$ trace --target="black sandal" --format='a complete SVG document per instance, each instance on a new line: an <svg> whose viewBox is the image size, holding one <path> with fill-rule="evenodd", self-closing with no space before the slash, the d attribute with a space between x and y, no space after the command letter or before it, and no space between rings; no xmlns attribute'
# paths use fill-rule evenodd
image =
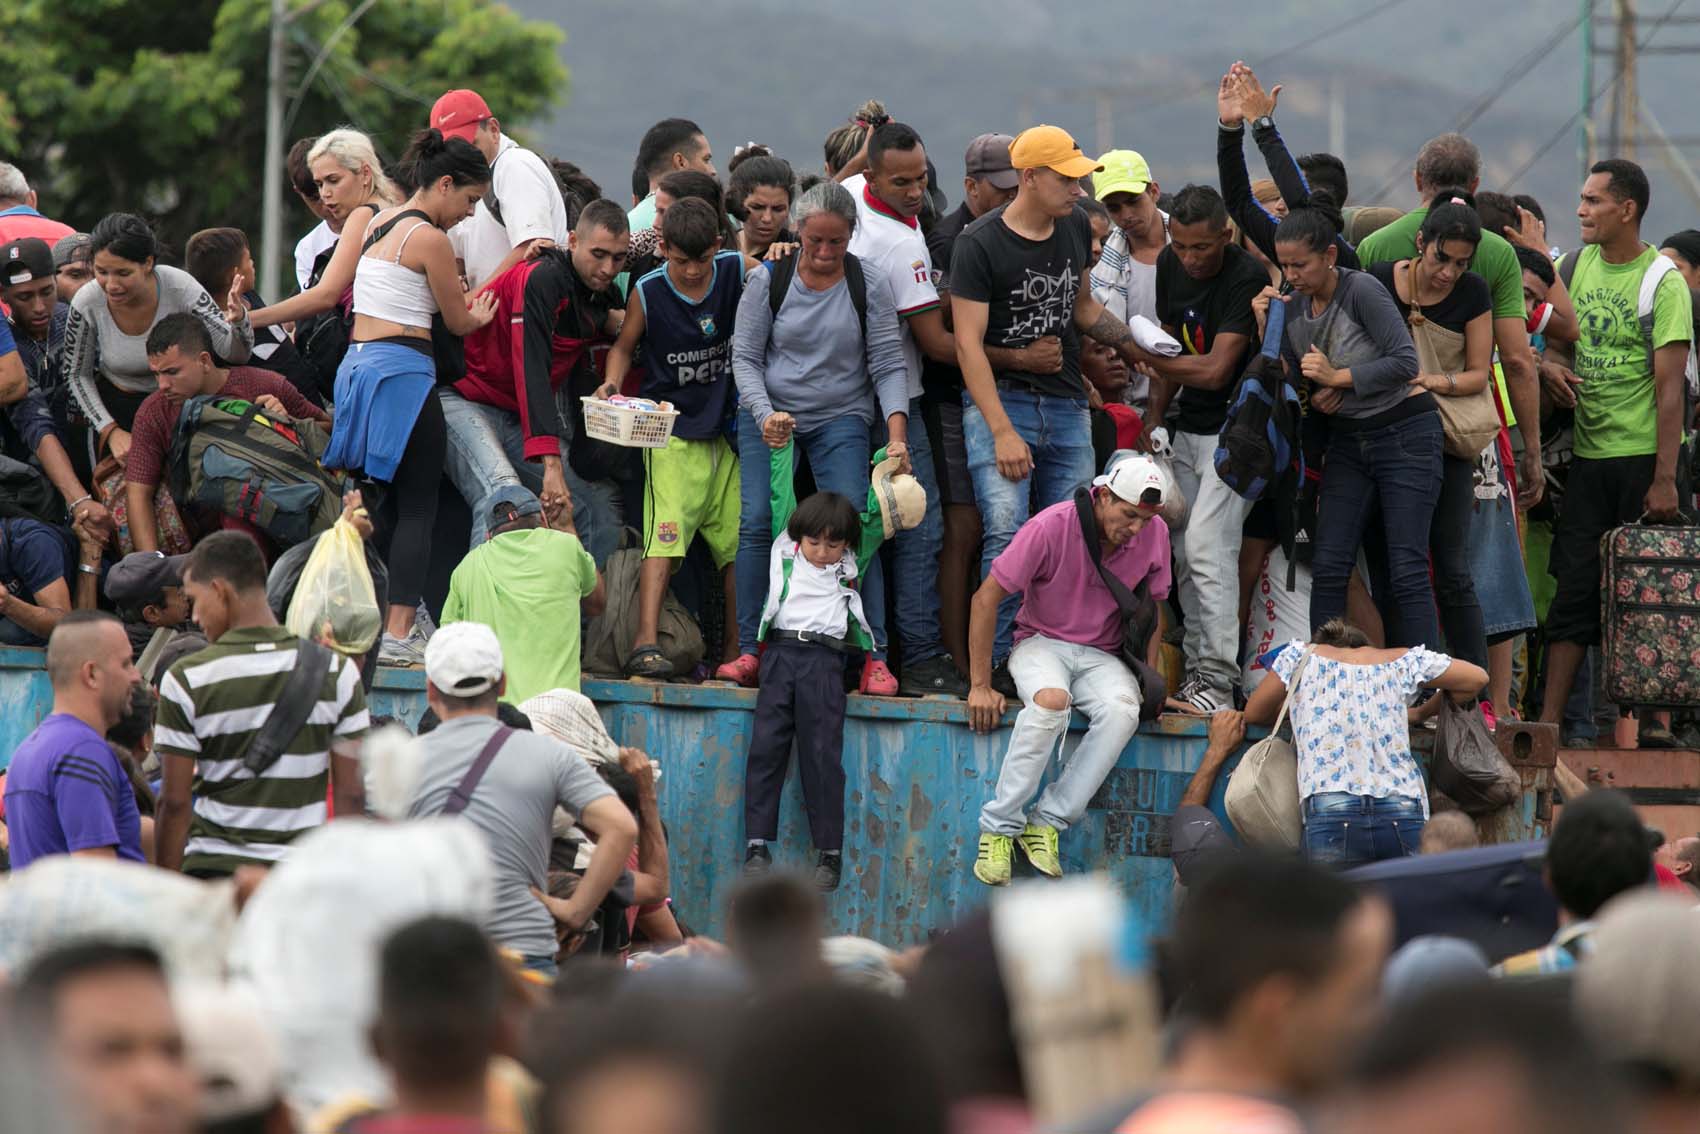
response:
<svg viewBox="0 0 1700 1134"><path fill-rule="evenodd" d="M624 663L624 672L630 677L655 678L668 678L674 675L674 668L656 644L643 644L635 647Z"/></svg>

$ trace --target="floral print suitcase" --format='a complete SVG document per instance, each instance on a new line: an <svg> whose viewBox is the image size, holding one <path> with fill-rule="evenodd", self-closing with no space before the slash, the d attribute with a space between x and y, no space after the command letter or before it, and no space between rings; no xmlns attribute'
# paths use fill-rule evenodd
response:
<svg viewBox="0 0 1700 1134"><path fill-rule="evenodd" d="M1629 524L1608 532L1602 539L1603 660L1606 695L1622 706L1673 708L1700 706L1700 528Z"/></svg>

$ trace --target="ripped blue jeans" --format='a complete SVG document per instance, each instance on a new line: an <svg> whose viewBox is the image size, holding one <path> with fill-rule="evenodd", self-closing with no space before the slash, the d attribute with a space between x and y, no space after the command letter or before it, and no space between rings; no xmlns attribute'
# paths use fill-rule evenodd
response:
<svg viewBox="0 0 1700 1134"><path fill-rule="evenodd" d="M976 499L982 519L982 577L989 576L991 565L1032 512L1071 498L1075 488L1087 485L1095 474L1089 413L1086 399L1044 395L1000 386L998 394L1004 410L1016 432L1029 446L1034 467L1029 477L1016 481L1007 480L997 469L993 436L983 415L968 394L964 393L963 431ZM1000 605L993 654L994 662L1010 657L1014 617L1020 600L1012 595Z"/></svg>
<svg viewBox="0 0 1700 1134"><path fill-rule="evenodd" d="M1088 729L1071 752L1062 757L1062 773L1041 794L1031 813L1031 822L1062 829L1079 820L1139 725L1140 686L1121 659L1094 647L1033 635L1016 644L1008 665L1024 707L1017 716L992 799L981 809L980 831L1011 836L1020 834L1028 820L1026 809L1059 746L1067 737L1071 709L1076 707L1088 718ZM1047 688L1068 692L1071 708L1050 709L1037 705L1036 695Z"/></svg>

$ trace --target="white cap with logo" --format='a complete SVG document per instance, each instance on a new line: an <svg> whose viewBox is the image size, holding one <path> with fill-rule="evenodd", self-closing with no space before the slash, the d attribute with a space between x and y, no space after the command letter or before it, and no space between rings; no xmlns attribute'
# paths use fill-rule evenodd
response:
<svg viewBox="0 0 1700 1134"><path fill-rule="evenodd" d="M1114 463L1107 472L1092 480L1094 486L1107 488L1118 497L1130 503L1150 507L1161 507L1170 495L1169 479L1155 461L1143 455L1129 455ZM1148 492L1156 492L1155 500L1145 498Z"/></svg>
<svg viewBox="0 0 1700 1134"><path fill-rule="evenodd" d="M444 694L456 697L473 697L485 693L499 683L504 673L504 662L501 647L492 629L485 624L474 622L455 622L440 627L428 641L425 651L425 668L428 681Z"/></svg>

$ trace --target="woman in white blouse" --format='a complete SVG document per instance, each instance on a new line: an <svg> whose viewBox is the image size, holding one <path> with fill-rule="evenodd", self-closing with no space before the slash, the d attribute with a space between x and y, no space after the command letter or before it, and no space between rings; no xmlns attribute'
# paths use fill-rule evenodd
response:
<svg viewBox="0 0 1700 1134"><path fill-rule="evenodd" d="M1335 619L1316 630L1288 710L1292 722L1304 827L1304 851L1311 861L1343 868L1416 853L1428 812L1427 793L1422 771L1410 749L1408 707L1419 689L1441 689L1459 704L1472 705L1489 678L1482 667L1422 648L1373 649L1361 630ZM1249 700L1244 714L1248 723L1272 725L1307 646L1295 639L1284 647Z"/></svg>

